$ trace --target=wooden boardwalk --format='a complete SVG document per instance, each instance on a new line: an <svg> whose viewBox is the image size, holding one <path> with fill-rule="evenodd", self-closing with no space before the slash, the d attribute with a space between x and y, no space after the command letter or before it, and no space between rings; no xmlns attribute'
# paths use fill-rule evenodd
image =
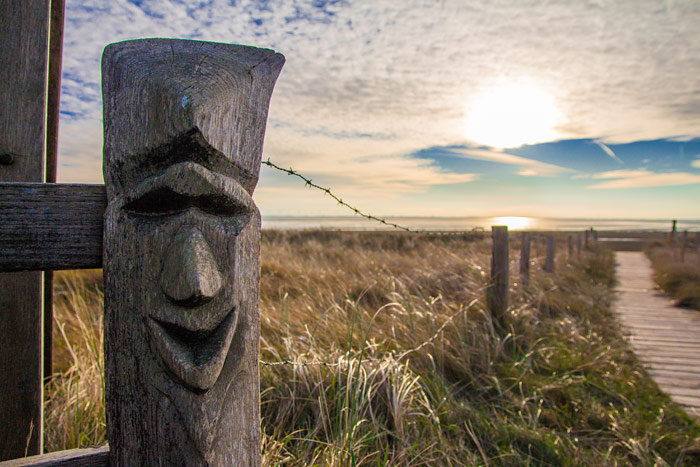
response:
<svg viewBox="0 0 700 467"><path fill-rule="evenodd" d="M683 406L690 415L700 418L700 312L674 307L670 299L659 292L654 288L651 265L643 252L617 252L617 275L619 283L615 311L637 356L662 390L669 394L673 400Z"/></svg>

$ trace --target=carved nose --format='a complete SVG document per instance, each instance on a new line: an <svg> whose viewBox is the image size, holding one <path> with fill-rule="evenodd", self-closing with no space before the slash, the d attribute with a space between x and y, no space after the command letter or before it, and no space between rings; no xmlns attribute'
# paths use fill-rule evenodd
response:
<svg viewBox="0 0 700 467"><path fill-rule="evenodd" d="M179 230L167 250L161 274L161 289L170 301L178 305L192 307L206 303L215 297L222 287L222 278L215 260L207 242L203 235L196 227L186 226Z"/></svg>

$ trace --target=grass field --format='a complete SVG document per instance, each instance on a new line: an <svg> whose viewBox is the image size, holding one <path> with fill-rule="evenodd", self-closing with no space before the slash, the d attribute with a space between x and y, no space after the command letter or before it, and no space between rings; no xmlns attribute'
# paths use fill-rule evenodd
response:
<svg viewBox="0 0 700 467"><path fill-rule="evenodd" d="M570 262L561 254L553 276L540 271L545 248L539 245L533 250L533 276L527 289L517 283L517 253L511 253L512 305L504 327L494 321L483 305L490 261L490 239L481 235L434 237L393 233L287 232L268 231L263 233L261 295L261 395L264 465L323 465L700 465L700 427L658 390L626 346L610 312L614 264L611 253L597 248ZM49 451L105 442L101 335L102 296L100 271L61 272L57 276L55 348L57 374L47 389L46 442Z"/></svg>

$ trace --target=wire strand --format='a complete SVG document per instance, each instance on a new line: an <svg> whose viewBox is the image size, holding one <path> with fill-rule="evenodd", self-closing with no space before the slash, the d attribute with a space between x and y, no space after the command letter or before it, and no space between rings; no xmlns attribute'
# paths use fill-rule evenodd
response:
<svg viewBox="0 0 700 467"><path fill-rule="evenodd" d="M376 221L391 227L408 232L416 232L409 228L386 220L370 214L365 213L345 202L339 197L334 194L329 188L323 187L312 182L313 181L291 168L286 169L275 164L268 159L261 161L261 163L277 170L287 173L288 175L295 176L303 180L306 185L318 189L331 197L342 206L348 208L356 214L371 220Z"/></svg>

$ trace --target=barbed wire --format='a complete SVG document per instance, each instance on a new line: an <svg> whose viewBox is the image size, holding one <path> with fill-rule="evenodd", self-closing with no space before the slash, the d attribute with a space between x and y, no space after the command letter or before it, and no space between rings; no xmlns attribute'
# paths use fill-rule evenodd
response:
<svg viewBox="0 0 700 467"><path fill-rule="evenodd" d="M416 232L409 228L363 212L357 208L345 202L339 197L334 194L329 188L323 187L312 182L313 181L291 168L286 169L275 164L268 159L260 162L263 164L288 174L288 175L295 176L303 180L306 185L318 189L331 197L342 206L348 208L356 214L371 220L376 221L391 227L408 232Z"/></svg>
<svg viewBox="0 0 700 467"><path fill-rule="evenodd" d="M469 304L461 308L447 319L442 324L431 337L416 347L412 348L400 353L396 352L389 352L387 356L397 362L410 354L418 351L431 343L436 339L449 323L453 321L458 316L468 311L472 306L478 302L478 299L473 299ZM259 363L264 366L279 366L288 365L305 367L308 366L317 366L336 367L342 364L342 362L336 362L334 363L323 361L297 362L289 360L285 360L277 362L271 362L260 360ZM362 358L360 362L373 362L381 360L387 357L380 358L378 357L373 357L369 358Z"/></svg>

